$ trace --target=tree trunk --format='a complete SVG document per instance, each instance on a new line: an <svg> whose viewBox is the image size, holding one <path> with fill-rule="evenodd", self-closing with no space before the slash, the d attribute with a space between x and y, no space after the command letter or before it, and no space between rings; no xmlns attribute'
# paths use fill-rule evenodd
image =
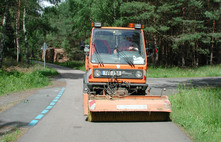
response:
<svg viewBox="0 0 221 142"><path fill-rule="evenodd" d="M184 52L182 55L182 67L185 67L185 63Z"/></svg>
<svg viewBox="0 0 221 142"><path fill-rule="evenodd" d="M9 0L6 0L6 4L4 13L3 17L2 26L1 38L0 45L0 68L2 68L3 53L3 50L5 41L6 27L6 21L8 14L9 4Z"/></svg>
<svg viewBox="0 0 221 142"><path fill-rule="evenodd" d="M193 54L193 64L192 65L196 67L198 67L199 63L199 58L197 49L198 51L199 47L199 44L197 39L195 42L195 45L193 47L193 52L192 50Z"/></svg>
<svg viewBox="0 0 221 142"><path fill-rule="evenodd" d="M181 47L181 51L180 49L181 53L182 63L182 67L186 66L185 65L185 43L184 41ZM183 17L184 19L185 13L185 7L184 5L182 9ZM185 31L184 26L184 21L182 24L182 33L184 34Z"/></svg>
<svg viewBox="0 0 221 142"><path fill-rule="evenodd" d="M154 55L151 56L151 62L153 66L155 66L155 58L154 58ZM151 37L153 37L153 33L151 32ZM153 43L151 42L151 44ZM154 50L154 49L153 49ZM154 51L153 51L154 52Z"/></svg>
<svg viewBox="0 0 221 142"><path fill-rule="evenodd" d="M154 43L156 49L158 47L157 40L157 34L155 33L153 33ZM158 53L156 53L155 60L154 61L154 65L156 65L158 61L159 57ZM156 27L156 20L157 19L153 18L153 22Z"/></svg>
<svg viewBox="0 0 221 142"><path fill-rule="evenodd" d="M24 39L26 51L26 63L29 63L29 50L27 37L26 24L25 18L26 16L26 11L24 6L23 17L23 30L25 38Z"/></svg>
<svg viewBox="0 0 221 142"><path fill-rule="evenodd" d="M210 65L214 64L213 63L213 56L214 42L214 37L212 37L212 43L210 57ZM211 32L215 33L215 20L213 20L213 31ZM216 12L216 10L213 11Z"/></svg>
<svg viewBox="0 0 221 142"><path fill-rule="evenodd" d="M169 43L165 42L165 41L164 39L165 51L165 56L164 54L166 62L166 66L168 66L169 63L170 65L170 59L168 57L168 47L169 49L168 44Z"/></svg>
<svg viewBox="0 0 221 142"><path fill-rule="evenodd" d="M195 45L194 45L192 50L191 53L193 57L192 60L192 66L196 66L196 42L195 40Z"/></svg>
<svg viewBox="0 0 221 142"><path fill-rule="evenodd" d="M20 0L18 0L18 9L16 21L16 39L17 53L17 62L21 61L20 60L20 45L19 38L20 40L19 35L19 31L20 23L19 25L20 21L20 8L21 4Z"/></svg>
<svg viewBox="0 0 221 142"><path fill-rule="evenodd" d="M158 46L157 41L157 37L155 33L154 35L154 43L156 50ZM154 62L155 66L158 62L159 56L159 53L156 53L155 59Z"/></svg>

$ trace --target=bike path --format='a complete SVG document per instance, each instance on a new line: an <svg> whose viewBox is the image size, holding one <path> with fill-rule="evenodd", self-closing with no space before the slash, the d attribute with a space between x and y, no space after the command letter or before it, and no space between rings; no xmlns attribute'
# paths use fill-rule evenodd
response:
<svg viewBox="0 0 221 142"><path fill-rule="evenodd" d="M15 105L7 110L1 113L0 114L0 128L6 127L9 126L24 127L29 126L31 121L41 114L46 115L46 113L41 113L48 108L53 101L54 100L60 101L57 99L56 98L63 89L64 91L64 87L52 87L50 88L44 88L39 90L33 94L23 100L19 103ZM52 106L50 109L51 109L54 107ZM55 101L54 104L56 103Z"/></svg>

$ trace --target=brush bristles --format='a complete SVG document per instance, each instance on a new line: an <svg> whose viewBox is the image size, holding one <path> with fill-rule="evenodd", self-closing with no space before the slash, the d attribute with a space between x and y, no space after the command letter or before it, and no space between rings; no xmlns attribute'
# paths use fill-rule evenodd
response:
<svg viewBox="0 0 221 142"><path fill-rule="evenodd" d="M118 122L123 122L121 121L129 122L138 121L136 122L143 121L168 121L170 120L168 112L90 112L88 116L88 121L93 122L103 122L107 121Z"/></svg>

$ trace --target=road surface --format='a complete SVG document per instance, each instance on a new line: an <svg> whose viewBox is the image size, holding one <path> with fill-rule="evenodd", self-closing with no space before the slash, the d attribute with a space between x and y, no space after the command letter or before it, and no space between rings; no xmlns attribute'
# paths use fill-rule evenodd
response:
<svg viewBox="0 0 221 142"><path fill-rule="evenodd" d="M82 80L83 74L84 72L77 70L73 70L68 68L60 67L54 65L50 65L50 67L56 68L66 82L65 90L62 96L53 108L44 117L34 126L29 129L26 134L19 139L19 142L136 142L134 141L141 142L145 141L148 142L188 142L192 140L186 136L174 123L170 122L123 122L119 123L113 122L110 123L106 122L98 123L94 123L86 121L86 116L83 115Z"/></svg>

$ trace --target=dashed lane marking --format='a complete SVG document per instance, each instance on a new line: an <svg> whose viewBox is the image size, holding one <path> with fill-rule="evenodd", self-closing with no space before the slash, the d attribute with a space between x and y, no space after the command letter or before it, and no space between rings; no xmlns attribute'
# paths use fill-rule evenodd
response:
<svg viewBox="0 0 221 142"><path fill-rule="evenodd" d="M45 115L42 114L40 114L36 117L34 118L39 120Z"/></svg>
<svg viewBox="0 0 221 142"><path fill-rule="evenodd" d="M33 120L27 125L30 126L35 126L44 116L46 114L50 111L48 110L51 110L56 103L63 94L65 89L66 88L62 88L60 92L59 93L55 98L46 109L41 112L41 114L37 115L34 120Z"/></svg>

